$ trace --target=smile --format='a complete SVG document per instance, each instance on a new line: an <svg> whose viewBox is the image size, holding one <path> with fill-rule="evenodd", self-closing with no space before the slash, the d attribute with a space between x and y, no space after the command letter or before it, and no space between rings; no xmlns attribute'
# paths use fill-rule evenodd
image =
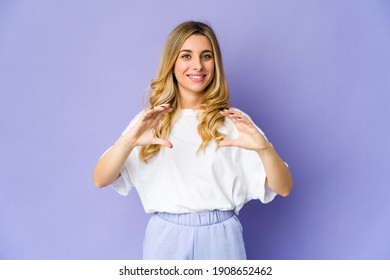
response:
<svg viewBox="0 0 390 280"><path fill-rule="evenodd" d="M187 75L191 80L196 81L203 81L206 76L207 75Z"/></svg>

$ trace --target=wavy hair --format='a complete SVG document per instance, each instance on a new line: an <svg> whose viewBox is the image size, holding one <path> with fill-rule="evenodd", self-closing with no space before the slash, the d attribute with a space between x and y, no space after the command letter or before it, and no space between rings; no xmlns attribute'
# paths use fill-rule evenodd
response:
<svg viewBox="0 0 390 280"><path fill-rule="evenodd" d="M151 108L161 104L168 103L174 107L174 111L164 116L155 130L155 135L160 138L168 138L173 124L178 115L179 110L181 105L177 82L174 76L173 70L182 46L189 36L196 35L206 36L211 42L215 66L214 75L212 80L205 90L200 110L199 123L197 130L202 139L198 152L204 151L209 141L214 140L217 144L223 139L225 135L216 130L224 124L225 118L218 112L223 109L229 107L229 92L224 71L220 47L218 41L214 32L210 26L202 22L190 21L186 21L177 26L168 36L164 46L157 75L150 85L150 92L149 101ZM158 153L161 147L160 145L150 145L141 147L140 158L145 162Z"/></svg>

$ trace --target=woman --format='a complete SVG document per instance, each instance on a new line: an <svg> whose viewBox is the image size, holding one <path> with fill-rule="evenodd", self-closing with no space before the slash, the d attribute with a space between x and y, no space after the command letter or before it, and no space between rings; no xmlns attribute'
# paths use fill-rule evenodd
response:
<svg viewBox="0 0 390 280"><path fill-rule="evenodd" d="M236 215L245 203L252 199L260 199L264 204L270 201L278 194L287 197L292 187L292 180L288 168L261 131L246 114L229 106L229 95L219 45L213 30L205 23L189 21L178 25L169 35L164 48L157 78L151 83L150 104L151 108L141 112L134 118L118 140L100 159L96 166L93 177L96 187L111 185L121 194L127 195L132 187L136 187L146 212L153 213L145 233L143 259L246 259L241 225Z"/></svg>

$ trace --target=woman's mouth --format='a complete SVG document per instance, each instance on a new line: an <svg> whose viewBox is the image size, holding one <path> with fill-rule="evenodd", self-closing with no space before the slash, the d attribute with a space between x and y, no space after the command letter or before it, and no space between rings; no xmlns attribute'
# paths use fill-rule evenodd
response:
<svg viewBox="0 0 390 280"><path fill-rule="evenodd" d="M205 79L206 75L202 74L204 75L194 75L190 74L188 75L187 75L191 80L196 82L199 81L203 81Z"/></svg>

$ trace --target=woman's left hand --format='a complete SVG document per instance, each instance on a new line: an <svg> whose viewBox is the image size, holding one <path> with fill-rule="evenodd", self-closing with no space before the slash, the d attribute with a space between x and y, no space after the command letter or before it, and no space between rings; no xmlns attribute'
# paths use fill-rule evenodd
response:
<svg viewBox="0 0 390 280"><path fill-rule="evenodd" d="M242 148L259 152L266 150L270 144L267 139L263 136L255 126L245 115L238 111L233 109L226 109L220 112L222 115L228 118L234 123L238 130L239 134L238 138L233 140L223 140L219 142L219 146L224 147L234 146Z"/></svg>

